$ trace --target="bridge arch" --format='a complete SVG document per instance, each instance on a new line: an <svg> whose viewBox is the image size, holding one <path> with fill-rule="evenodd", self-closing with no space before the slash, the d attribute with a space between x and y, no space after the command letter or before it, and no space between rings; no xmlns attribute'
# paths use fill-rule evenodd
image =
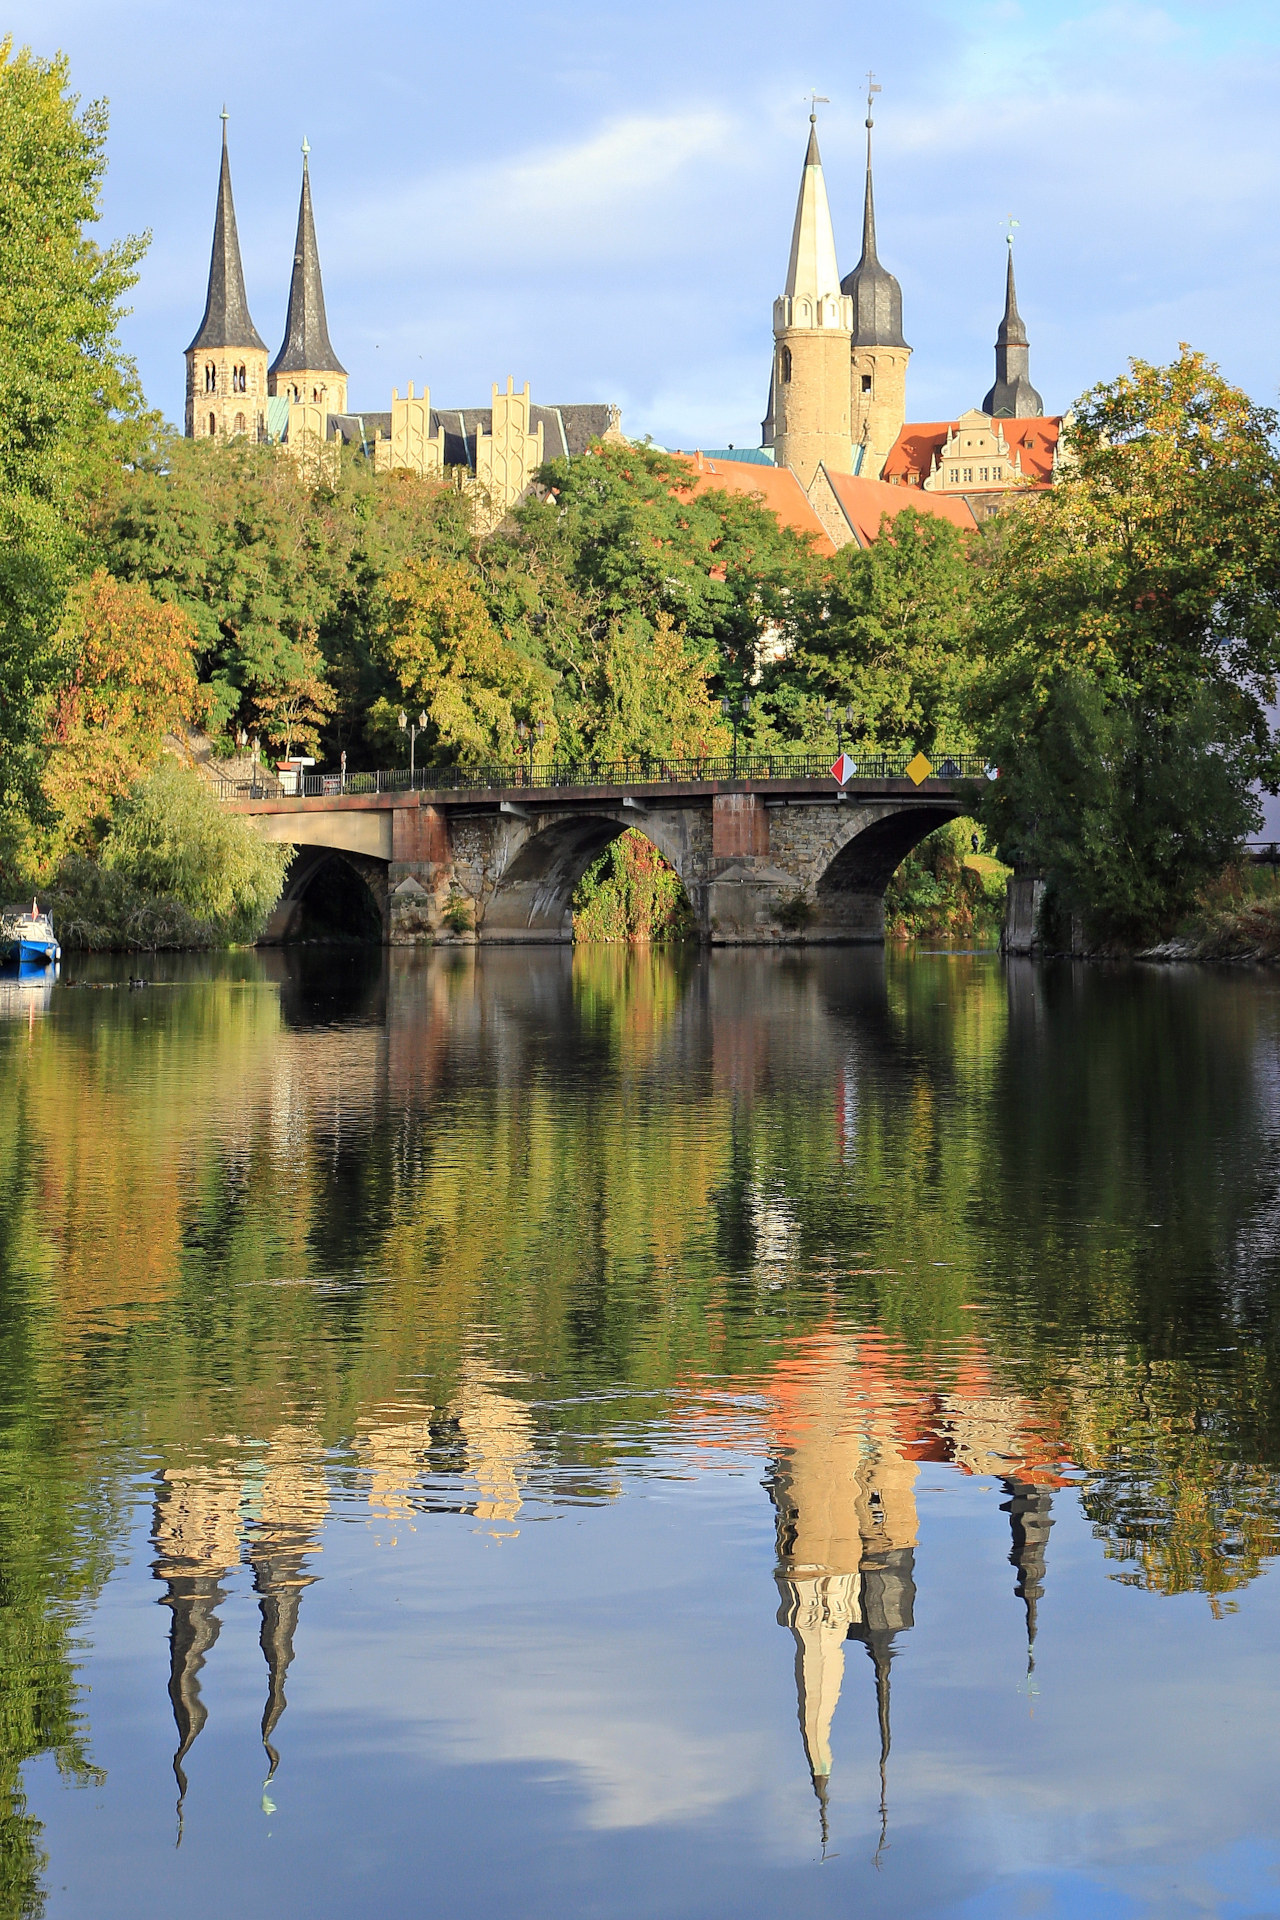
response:
<svg viewBox="0 0 1280 1920"><path fill-rule="evenodd" d="M533 819L510 854L485 905L479 928L482 940L571 941L573 932L573 896L579 881L596 857L625 831L633 828L644 834L673 868L692 901L687 823L682 814L620 809Z"/></svg>
<svg viewBox="0 0 1280 1920"><path fill-rule="evenodd" d="M914 846L962 811L958 797L937 797L826 808L789 808L775 812L771 837L773 863L781 871L795 876L793 897L796 937L818 941L881 940L884 932L884 891L894 871Z"/></svg>
<svg viewBox="0 0 1280 1920"><path fill-rule="evenodd" d="M376 943L384 941L388 910L387 863L375 857L325 845L299 845L285 877L283 892L260 938L260 944L282 944L309 939L355 940Z"/></svg>

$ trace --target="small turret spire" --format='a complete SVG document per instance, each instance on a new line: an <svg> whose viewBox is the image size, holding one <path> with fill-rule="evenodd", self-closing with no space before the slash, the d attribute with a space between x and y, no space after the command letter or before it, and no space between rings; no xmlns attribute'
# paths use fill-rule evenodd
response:
<svg viewBox="0 0 1280 1920"><path fill-rule="evenodd" d="M296 239L284 340L268 372L273 378L285 373L322 371L346 375L329 339L309 180L309 143L303 138L303 169Z"/></svg>
<svg viewBox="0 0 1280 1920"><path fill-rule="evenodd" d="M229 347L266 349L252 322L248 308L233 200L227 138L227 111L224 104L220 117L222 122L222 143L218 197L205 312L196 335L187 352Z"/></svg>
<svg viewBox="0 0 1280 1920"><path fill-rule="evenodd" d="M1036 418L1044 415L1044 402L1030 382L1028 335L1017 305L1013 255L1013 233L1018 223L1011 217L1008 223L1007 244L1006 301L996 341L996 381L982 402L982 411L995 418Z"/></svg>

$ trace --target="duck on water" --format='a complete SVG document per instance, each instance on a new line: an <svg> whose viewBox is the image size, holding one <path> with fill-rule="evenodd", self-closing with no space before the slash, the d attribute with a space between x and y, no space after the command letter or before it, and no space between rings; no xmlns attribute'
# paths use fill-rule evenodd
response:
<svg viewBox="0 0 1280 1920"><path fill-rule="evenodd" d="M22 906L0 907L0 967L26 972L52 967L61 959L61 950L49 914L40 911L37 900L33 899L29 910Z"/></svg>

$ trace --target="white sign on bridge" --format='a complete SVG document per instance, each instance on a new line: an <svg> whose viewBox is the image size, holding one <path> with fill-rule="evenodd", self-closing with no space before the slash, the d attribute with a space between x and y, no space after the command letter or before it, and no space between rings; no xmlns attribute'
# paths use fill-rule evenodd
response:
<svg viewBox="0 0 1280 1920"><path fill-rule="evenodd" d="M841 753L829 771L840 786L844 786L857 771L856 765L846 753Z"/></svg>

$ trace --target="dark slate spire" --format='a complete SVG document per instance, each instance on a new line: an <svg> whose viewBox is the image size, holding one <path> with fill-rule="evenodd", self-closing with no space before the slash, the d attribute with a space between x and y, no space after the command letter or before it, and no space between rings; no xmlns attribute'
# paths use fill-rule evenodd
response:
<svg viewBox="0 0 1280 1920"><path fill-rule="evenodd" d="M1034 1665L1034 1645L1037 1628L1037 1607L1044 1590L1048 1536L1053 1523L1051 1489L1046 1486L1009 1477L1001 1482L1009 1497L1000 1510L1009 1513L1012 1543L1009 1560L1017 1573L1015 1596L1023 1602L1026 1612L1029 1672Z"/></svg>
<svg viewBox="0 0 1280 1920"><path fill-rule="evenodd" d="M872 172L872 96L880 89L873 85L868 95L866 176L862 255L856 268L841 281L841 291L852 299L854 310L852 346L906 346L902 328L902 297L899 282L880 263L877 257Z"/></svg>
<svg viewBox="0 0 1280 1920"><path fill-rule="evenodd" d="M227 113L222 112L222 145L220 179L206 305L202 322L187 351L232 347L266 349L252 322L247 303L233 200L226 131Z"/></svg>
<svg viewBox="0 0 1280 1920"><path fill-rule="evenodd" d="M1009 237L1005 312L998 330L996 348L996 381L982 402L982 412L996 418L1035 418L1044 416L1044 401L1031 384L1029 374L1029 347L1026 329L1017 307L1012 248L1012 233Z"/></svg>
<svg viewBox="0 0 1280 1920"><path fill-rule="evenodd" d="M308 165L309 147L304 139L302 187L284 342L269 370L272 375L307 370L315 370L342 374L346 372L337 358L328 335L320 265L314 227Z"/></svg>

